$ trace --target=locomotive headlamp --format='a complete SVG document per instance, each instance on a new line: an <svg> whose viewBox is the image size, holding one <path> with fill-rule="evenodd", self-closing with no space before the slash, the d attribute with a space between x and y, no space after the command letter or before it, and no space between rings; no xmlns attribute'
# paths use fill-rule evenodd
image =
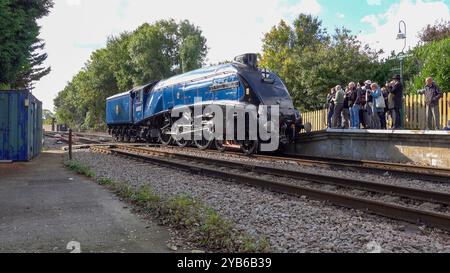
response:
<svg viewBox="0 0 450 273"><path fill-rule="evenodd" d="M250 89L248 88L246 88L245 93L247 96L250 96Z"/></svg>

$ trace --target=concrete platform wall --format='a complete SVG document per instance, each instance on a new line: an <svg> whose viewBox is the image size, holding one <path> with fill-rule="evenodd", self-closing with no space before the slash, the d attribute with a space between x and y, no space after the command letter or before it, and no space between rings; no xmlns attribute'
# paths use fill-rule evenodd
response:
<svg viewBox="0 0 450 273"><path fill-rule="evenodd" d="M360 160L369 160L404 163L418 163L437 167L450 168L450 132L446 131L422 131L400 130L396 131L376 130L343 130L329 129L329 130L300 135L301 136L297 144L290 147L288 152L303 155L342 158Z"/></svg>

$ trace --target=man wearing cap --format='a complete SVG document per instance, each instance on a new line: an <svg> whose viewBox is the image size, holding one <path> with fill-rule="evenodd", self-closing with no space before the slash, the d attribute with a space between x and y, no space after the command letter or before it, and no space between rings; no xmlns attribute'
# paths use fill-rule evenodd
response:
<svg viewBox="0 0 450 273"><path fill-rule="evenodd" d="M439 101L442 96L442 93L438 86L434 83L433 78L429 77L426 80L426 84L424 89L418 92L423 94L425 94L426 110L427 130L439 130L440 126ZM432 122L434 117L434 123Z"/></svg>
<svg viewBox="0 0 450 273"><path fill-rule="evenodd" d="M392 78L392 80L390 84L390 92L393 96L394 109L393 107L392 112L393 125L392 129L400 129L401 127L401 116L400 112L402 107L403 99L403 86L401 82L401 78L400 75L397 75Z"/></svg>

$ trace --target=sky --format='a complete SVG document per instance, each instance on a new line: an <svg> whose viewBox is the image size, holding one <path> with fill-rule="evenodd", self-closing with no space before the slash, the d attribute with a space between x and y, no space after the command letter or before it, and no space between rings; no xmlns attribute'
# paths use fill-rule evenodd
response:
<svg viewBox="0 0 450 273"><path fill-rule="evenodd" d="M320 18L330 33L337 27L346 26L365 43L376 49L381 49L389 53L393 50L400 53L404 43L395 39L399 29L399 21L404 20L407 25L407 47L413 47L418 43L417 33L428 24L434 24L438 19L450 20L450 0L236 0L64 0L54 0L55 4L49 15L38 22L41 27L40 38L45 40L48 57L44 65L51 66L52 72L35 84L33 92L43 103L45 109L53 110L53 100L56 96L84 65L92 52L105 46L108 37L126 31L132 31L145 22L152 23L158 20L172 18L176 20L187 19L201 28L206 39L209 50L207 57L207 64L231 59L243 53L260 52L264 34L283 19L291 23L299 13L311 14Z"/></svg>

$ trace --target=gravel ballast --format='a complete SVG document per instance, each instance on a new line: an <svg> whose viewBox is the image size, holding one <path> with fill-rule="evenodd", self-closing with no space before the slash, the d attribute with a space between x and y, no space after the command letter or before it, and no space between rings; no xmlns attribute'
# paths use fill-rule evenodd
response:
<svg viewBox="0 0 450 273"><path fill-rule="evenodd" d="M186 194L203 201L209 206L217 211L221 216L234 222L239 229L253 236L268 238L273 251L278 252L368 252L378 248L373 245L379 245L382 252L450 252L450 235L446 232L440 230L421 227L372 215L359 211L337 207L327 203L311 200L305 197L298 198L241 185L226 181L193 174L175 169L163 167L105 154L95 153L88 151L74 152L74 159L88 166L96 173L97 177L107 177L119 182L124 182L136 187L149 184L157 194L168 197L181 194ZM285 164L287 168L292 168L292 164Z"/></svg>

